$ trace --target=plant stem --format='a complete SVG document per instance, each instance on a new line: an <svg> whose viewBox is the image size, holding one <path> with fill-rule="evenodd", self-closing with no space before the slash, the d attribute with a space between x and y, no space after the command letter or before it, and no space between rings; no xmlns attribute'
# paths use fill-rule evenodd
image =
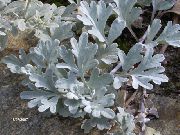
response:
<svg viewBox="0 0 180 135"><path fill-rule="evenodd" d="M132 100L134 100L138 92L138 91L137 89L125 103L125 107L129 107L128 106Z"/></svg>
<svg viewBox="0 0 180 135"><path fill-rule="evenodd" d="M121 68L122 64L120 63L110 72L110 74L114 74L119 70L117 69Z"/></svg>
<svg viewBox="0 0 180 135"><path fill-rule="evenodd" d="M169 45L163 45L160 51L161 54L164 54L168 46Z"/></svg>
<svg viewBox="0 0 180 135"><path fill-rule="evenodd" d="M127 27L130 32L135 39L137 43L139 40L134 32L131 27Z"/></svg>

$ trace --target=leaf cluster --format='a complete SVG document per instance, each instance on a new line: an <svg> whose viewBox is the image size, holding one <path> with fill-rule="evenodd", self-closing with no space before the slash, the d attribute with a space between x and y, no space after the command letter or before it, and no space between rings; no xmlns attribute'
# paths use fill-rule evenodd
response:
<svg viewBox="0 0 180 135"><path fill-rule="evenodd" d="M135 89L142 87L149 90L153 89L153 84L160 84L168 81L168 77L164 73L165 69L161 64L165 58L163 54L159 54L155 53L154 48L160 44L167 44L176 47L180 47L180 25L169 22L162 32L159 34L161 27L161 21L155 18L148 27L143 39L134 44L127 54L122 50L118 48L118 44L114 42L120 37L124 29L132 30L131 26L140 16L143 13L140 5L148 6L152 3L148 0L141 1L133 0L113 0L87 1L85 0L77 2L70 0L71 4L66 7L62 6L58 7L54 4L44 4L38 0L16 1L10 3L10 0L0 1L0 10L1 14L0 19L0 48L2 51L5 47L8 39L8 32L12 32L15 36L19 31L24 31L29 30L34 31L35 35L39 40L37 46L30 49L27 54L23 49L19 49L19 57L12 55L7 56L1 60L12 72L25 75L26 79L23 84L27 87L27 91L23 91L20 95L22 99L29 99L28 106L30 108L37 106L39 111L43 112L48 110L52 113L57 113L64 117L80 117L85 118L81 126L87 134L92 129L96 127L100 130L111 128L114 121L119 127L119 132L112 134L117 135L134 135L134 117L125 111L122 106L120 107L115 104L118 97L117 91L126 86L131 86ZM167 10L175 4L167 0L152 0L153 12L160 10ZM77 27L78 23L82 25L83 29L79 37L73 32L73 28ZM114 14L115 18L111 24L107 24L108 18Z"/></svg>

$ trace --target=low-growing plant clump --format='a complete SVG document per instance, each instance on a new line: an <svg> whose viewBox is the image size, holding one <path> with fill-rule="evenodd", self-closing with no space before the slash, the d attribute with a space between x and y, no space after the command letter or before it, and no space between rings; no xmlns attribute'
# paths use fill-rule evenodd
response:
<svg viewBox="0 0 180 135"><path fill-rule="evenodd" d="M165 69L162 64L165 59L164 55L155 50L161 45L166 46L180 47L180 25L169 21L164 28L160 20L155 17L157 13L161 13L173 7L176 1L170 0L102 0L98 1L84 0L78 1L69 0L69 5L57 7L55 4L44 4L40 1L36 0L19 0L11 2L11 0L0 0L0 50L3 51L8 45L7 43L9 35L17 36L19 32L29 33L33 33L38 40L37 46L31 47L28 51L24 51L22 47L19 51L19 57L12 54L3 58L1 62L5 63L12 73L22 74L26 78L21 82L28 89L20 94L21 99L29 99L28 108L38 107L39 112L43 112L48 110L52 113L65 117L84 118L81 127L85 133L89 133L95 126L100 130L105 130L107 135L133 135L138 132L135 129L136 125L140 125L139 135L145 131L145 123L149 121L148 114L155 115L158 117L156 108L147 108L145 105L147 95L146 91L153 91L153 84L159 85L164 82L168 82L168 77L164 74ZM153 10L151 20L142 35L139 39L132 28L141 20L145 8L151 6ZM126 41L133 37L135 42L131 47L127 53L121 47L121 43L117 42L119 38ZM141 97L138 110L134 111L130 104L137 93L141 93ZM132 34L126 39L122 36L126 29ZM135 92L132 94L128 94L129 88ZM113 127L117 127L117 131L109 130ZM119 98L125 102L119 104Z"/></svg>

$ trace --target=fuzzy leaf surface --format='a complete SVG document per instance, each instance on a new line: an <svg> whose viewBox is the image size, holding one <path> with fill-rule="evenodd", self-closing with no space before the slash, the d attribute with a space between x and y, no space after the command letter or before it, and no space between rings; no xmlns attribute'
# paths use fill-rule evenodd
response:
<svg viewBox="0 0 180 135"><path fill-rule="evenodd" d="M91 129L92 129L97 126L98 129L101 130L106 129L110 129L111 127L111 125L107 118L101 117L103 118L93 118L84 120L83 124L81 126L82 130L83 128L85 133L89 133Z"/></svg>
<svg viewBox="0 0 180 135"><path fill-rule="evenodd" d="M108 19L112 12L112 6L105 6L107 5L103 2L105 1L99 1L97 5L96 2L92 1L89 5L87 2L83 1L81 3L80 10L82 13L82 14L77 16L78 19L82 21L85 26L89 26L93 27L89 30L88 29L88 33L93 35L99 39L99 41L104 42L105 42L108 44L112 44L115 39L120 36L122 32L125 27L125 22L121 20L117 19L114 20L111 26L109 33L107 37L105 35L105 30L104 30L106 26L107 19Z"/></svg>
<svg viewBox="0 0 180 135"><path fill-rule="evenodd" d="M118 15L118 16L120 19L125 21L126 22L126 26L129 27L130 27L133 22L139 18L140 14L142 14L142 12L141 8L134 7L134 6L137 2L137 0L114 0L115 4L116 2L117 7L114 8L114 10Z"/></svg>
<svg viewBox="0 0 180 135"><path fill-rule="evenodd" d="M161 82L167 82L168 80L167 76L163 74L161 74L165 71L164 67L161 66L161 62L165 59L163 55L162 54L158 54L154 55L152 54L154 53L153 48L148 48L147 46L144 56L142 54L144 45L139 43L132 47L127 55L122 51L119 51L119 56L120 60L122 63L122 68L125 72L124 75L130 75L132 78L132 85L134 89L138 89L138 87L139 85L147 89L152 89L153 87L153 85L149 83L152 81L156 84L161 84ZM136 51L133 50L135 49ZM120 75L119 77L121 77ZM115 86L117 86L116 84ZM137 53L134 53L135 52Z"/></svg>

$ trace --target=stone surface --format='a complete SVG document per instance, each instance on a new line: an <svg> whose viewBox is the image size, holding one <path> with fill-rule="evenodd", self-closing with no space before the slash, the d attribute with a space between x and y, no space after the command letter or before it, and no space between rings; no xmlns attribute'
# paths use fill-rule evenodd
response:
<svg viewBox="0 0 180 135"><path fill-rule="evenodd" d="M154 102L154 106L158 109L159 117L161 118L154 120L150 121L147 125L157 130L158 131L160 131L162 135L179 135L180 133L180 104L179 100L180 98L174 99L168 97L160 96L157 95L152 97L152 101Z"/></svg>

